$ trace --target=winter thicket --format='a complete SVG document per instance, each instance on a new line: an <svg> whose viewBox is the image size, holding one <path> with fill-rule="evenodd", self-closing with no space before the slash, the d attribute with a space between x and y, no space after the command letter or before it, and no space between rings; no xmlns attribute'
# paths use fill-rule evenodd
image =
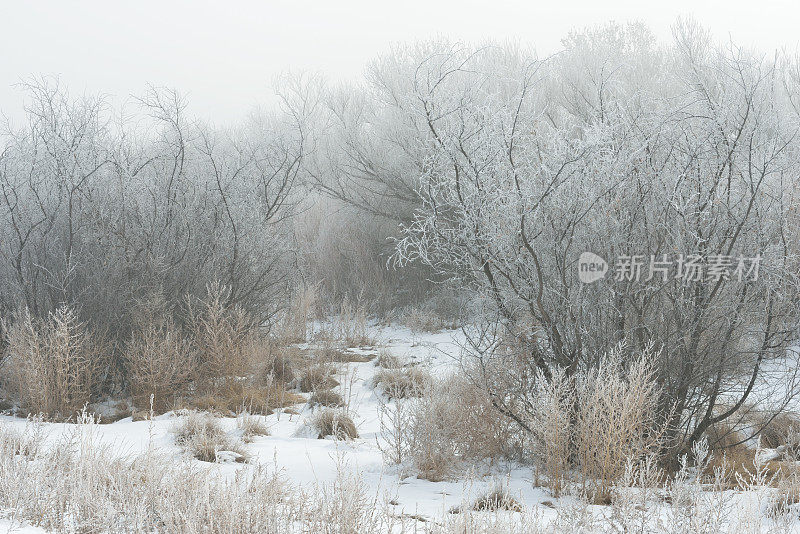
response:
<svg viewBox="0 0 800 534"><path fill-rule="evenodd" d="M800 169L800 72L796 58L782 55L767 56L729 43L717 44L692 22L677 23L672 43L661 45L641 26L615 26L568 35L561 53L545 59L511 46L469 47L442 41L400 48L374 63L365 86L329 97L328 172L315 172L324 190L375 212L395 217L402 226L395 257L402 265L420 262L456 285L470 288L475 296L472 354L479 362L473 379L489 389L495 406L529 432L537 380L550 380L557 370L574 376L598 367L604 354L623 342L631 362L642 352L658 354L654 375L661 389L657 419L668 429L667 445L684 452L710 427L755 406L778 410L796 394L796 352L787 352L798 332L798 177ZM666 256L732 257L731 274L739 258L761 256L759 279L711 278L689 281L671 274L646 280L648 259ZM645 263L640 281L615 279L614 272L592 285L579 282L577 260L583 251L597 252L610 261L621 255L643 255ZM786 372L785 390L771 392L767 403L762 377L779 369Z"/></svg>
<svg viewBox="0 0 800 534"><path fill-rule="evenodd" d="M580 428L575 404L590 377L615 376L621 398L628 391L622 381L647 359L648 396L641 435L658 434L671 452L685 452L715 424L739 420L747 409L777 413L797 394L797 352L787 351L797 337L800 140L800 62L787 54L765 55L727 42L719 44L693 23L681 21L669 43L658 43L644 27L615 25L569 34L560 53L545 58L513 45L470 46L441 40L398 47L372 63L362 84L333 86L308 77L283 84L280 109L271 115L258 115L235 128L219 129L192 119L179 95L156 88L119 111L97 98L72 99L51 80L29 83L28 123L7 130L0 152L0 308L11 336L33 346L38 322L62 316L92 333L92 352L114 355L100 366L90 365L93 384L103 384L109 372L168 349L190 363L202 357L226 369L218 351L208 357L197 341L224 331L236 339L238 324L274 327L292 298L319 290L335 303L355 302L387 317L392 308L412 304L453 314L460 309L470 343L465 364L469 381L488 395L487 405L534 439L540 432L541 392L570 383L564 403L567 425ZM758 278L648 276L648 262L666 256L731 257L731 273L739 257L761 257ZM577 259L587 250L612 260L625 254L644 257L640 280L616 279L613 272L591 285L579 282ZM146 385L163 376L194 380L163 358L162 364L127 373ZM781 372L781 390L763 388L764 377ZM192 311L193 301L218 312L213 321ZM186 339L172 338L169 330L195 332ZM613 370L604 355L615 354Z"/></svg>

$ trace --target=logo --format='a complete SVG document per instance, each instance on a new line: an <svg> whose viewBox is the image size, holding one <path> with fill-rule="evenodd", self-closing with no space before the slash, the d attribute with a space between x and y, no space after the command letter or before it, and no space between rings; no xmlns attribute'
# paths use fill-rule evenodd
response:
<svg viewBox="0 0 800 534"><path fill-rule="evenodd" d="M580 281L587 284L592 283L603 278L608 270L608 263L600 256L591 252L583 252L578 259L578 276Z"/></svg>

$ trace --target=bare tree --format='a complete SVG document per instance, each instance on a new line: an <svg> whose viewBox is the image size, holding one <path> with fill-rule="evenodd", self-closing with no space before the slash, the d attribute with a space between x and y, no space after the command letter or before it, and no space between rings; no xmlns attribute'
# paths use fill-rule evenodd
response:
<svg viewBox="0 0 800 534"><path fill-rule="evenodd" d="M790 183L797 177L798 117L792 106L792 69L731 45L716 46L693 23L678 23L672 47L659 47L643 28L616 26L569 36L564 53L545 62L499 48L439 50L417 61L415 68L398 68L405 95L380 104L405 125L415 124L424 162L416 185L419 207L397 248L400 261L420 260L490 298L502 328L483 331L472 347L486 370L504 368L492 360L508 359L509 336L516 337L511 377L493 390L495 406L525 427L525 397L538 373L547 378L556 367L571 374L595 367L604 353L624 339L635 355L653 341L662 351L657 377L664 390L660 413L668 418L674 451L683 452L711 426L750 408L777 413L797 394L797 352L788 350L797 333L798 276L796 194ZM607 258L641 255L645 263L640 281L615 272L592 285L579 282L577 260L584 250L600 253ZM659 272L647 281L649 258L660 259L665 255L705 257L700 279ZM739 257L761 257L760 276L736 280ZM709 265L715 257L729 262L721 277L710 274ZM784 373L779 385L768 381L777 368Z"/></svg>

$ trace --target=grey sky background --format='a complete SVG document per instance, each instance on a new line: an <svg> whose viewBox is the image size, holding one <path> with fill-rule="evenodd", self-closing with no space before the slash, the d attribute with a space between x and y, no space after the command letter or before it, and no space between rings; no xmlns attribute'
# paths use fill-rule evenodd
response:
<svg viewBox="0 0 800 534"><path fill-rule="evenodd" d="M0 0L0 110L15 123L21 118L23 97L17 83L34 75L56 75L72 93L106 93L116 102L143 91L148 83L172 87L187 95L191 113L219 124L234 122L257 106L272 106L272 81L283 72L317 71L332 79L356 79L370 60L396 43L441 36L471 42L512 39L535 47L540 54L554 53L569 30L609 22L642 21L660 38L669 39L671 26L679 15L690 15L710 29L718 39L732 38L739 44L756 46L766 51L782 48L800 51L800 2L784 0L711 2L673 1L513 1L477 2L469 0L380 2L376 1L270 2L141 1L122 3L103 1L22 1Z"/></svg>

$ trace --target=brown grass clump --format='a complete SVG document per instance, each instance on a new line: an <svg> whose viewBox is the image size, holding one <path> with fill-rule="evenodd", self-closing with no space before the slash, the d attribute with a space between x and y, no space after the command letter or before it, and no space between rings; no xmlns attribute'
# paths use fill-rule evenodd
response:
<svg viewBox="0 0 800 534"><path fill-rule="evenodd" d="M326 408L311 416L309 423L311 427L315 432L320 440L328 436L332 436L337 439L344 440L355 439L359 437L357 429L351 418L343 412L337 410Z"/></svg>
<svg viewBox="0 0 800 534"><path fill-rule="evenodd" d="M153 410L159 414L172 409L176 398L185 395L189 388L196 361L196 354L188 340L182 335L164 309L163 296L153 298L142 304L138 313L137 328L124 348L124 358L133 404L137 410L150 410L150 397L153 396Z"/></svg>
<svg viewBox="0 0 800 534"><path fill-rule="evenodd" d="M78 320L77 314L68 307L60 307L45 320L37 321L26 311L11 327L8 333L4 368L9 389L18 397L23 408L33 413L41 413L53 418L66 419L76 414L86 403L91 402L100 378L99 372L106 360L105 350L96 337L90 334L85 324Z"/></svg>
<svg viewBox="0 0 800 534"><path fill-rule="evenodd" d="M237 417L237 429L241 432L242 438L246 443L251 442L255 436L268 436L270 433L269 429L265 421L260 417L244 412Z"/></svg>
<svg viewBox="0 0 800 534"><path fill-rule="evenodd" d="M200 461L211 462L217 461L219 452L224 451L230 451L238 455L243 462L246 458L246 451L241 443L227 434L216 419L209 415L196 412L189 412L176 426L173 430L175 442Z"/></svg>
<svg viewBox="0 0 800 534"><path fill-rule="evenodd" d="M244 381L235 382L229 381L214 391L192 397L184 406L202 411L208 411L223 415L232 415L243 412L264 415L269 415L275 409L305 402L305 398L297 393L286 391L283 384L277 382L263 386L254 385Z"/></svg>
<svg viewBox="0 0 800 534"><path fill-rule="evenodd" d="M503 510L505 511L522 512L523 508L519 502L505 491L501 489L495 489L477 498L469 508L473 511L486 511L495 512ZM462 507L455 507L449 511L454 514L462 512Z"/></svg>
<svg viewBox="0 0 800 534"><path fill-rule="evenodd" d="M381 386L385 394L390 398L396 398L400 399L421 396L430 382L430 376L419 368L408 367L410 368L390 369L381 369L375 373L373 381L374 386Z"/></svg>
<svg viewBox="0 0 800 534"><path fill-rule="evenodd" d="M397 369L403 367L404 365L401 359L397 356L393 354L386 349L381 349L375 362L376 365L384 369Z"/></svg>
<svg viewBox="0 0 800 534"><path fill-rule="evenodd" d="M294 370L297 363L301 357L301 351L295 347L279 347L271 345L269 357L265 371L267 380L271 377L285 384L294 381L296 376Z"/></svg>
<svg viewBox="0 0 800 534"><path fill-rule="evenodd" d="M339 382L333 378L331 368L323 364L317 364L306 369L300 381L299 386L301 391L306 393L324 390L328 390L339 385Z"/></svg>
<svg viewBox="0 0 800 534"><path fill-rule="evenodd" d="M436 333L452 325L452 321L448 323L436 313L430 309L412 308L405 313L402 317L402 322L413 332L421 332Z"/></svg>
<svg viewBox="0 0 800 534"><path fill-rule="evenodd" d="M774 416L765 414L759 416L755 422L756 429L760 429L761 446L767 448L776 448L790 444L790 437L793 432L800 431L800 415L792 412L783 412Z"/></svg>
<svg viewBox="0 0 800 534"><path fill-rule="evenodd" d="M316 360L319 362L334 363L364 363L370 361L374 356L360 354L352 351L339 349L332 346L325 342L320 348L315 351Z"/></svg>
<svg viewBox="0 0 800 534"><path fill-rule="evenodd" d="M705 435L709 448L713 450L729 449L733 447L740 446L743 440L741 434L730 425L724 422L720 422L711 426L706 430Z"/></svg>
<svg viewBox="0 0 800 534"><path fill-rule="evenodd" d="M327 407L334 407L336 408L344 406L344 401L341 395L331 390L321 390L313 393L308 403L310 407L322 406Z"/></svg>

